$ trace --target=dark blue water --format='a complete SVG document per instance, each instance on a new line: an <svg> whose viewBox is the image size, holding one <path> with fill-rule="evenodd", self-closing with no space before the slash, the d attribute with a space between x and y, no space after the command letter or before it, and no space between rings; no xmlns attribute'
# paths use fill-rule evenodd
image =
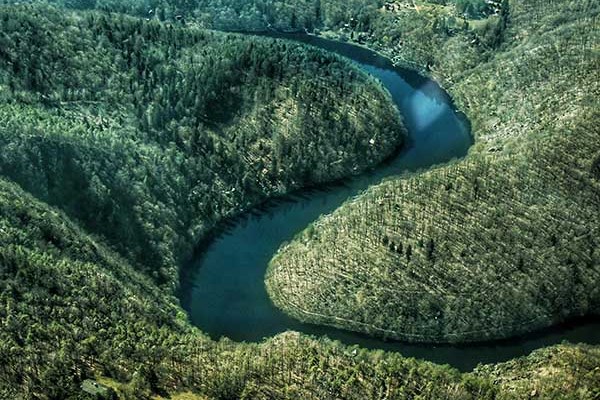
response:
<svg viewBox="0 0 600 400"><path fill-rule="evenodd" d="M302 41L337 53L352 59L373 76L379 79L391 94L404 119L410 138L409 146L386 163L371 171L339 184L318 190L307 190L284 199L274 200L242 216L231 226L202 246L198 256L183 269L180 298L183 306L188 312L192 323L215 339L225 336L238 341L257 341L287 330L294 330L317 336L325 335L344 343L400 352L404 355L452 365L462 370L469 370L479 363L498 362L529 353L531 350L565 340L590 342L591 337L598 341L600 321L586 321L554 328L525 338L466 346L408 344L401 342L389 341L328 327L305 324L292 319L273 306L265 290L264 277L268 263L279 247L323 214L332 212L346 200L385 178L426 168L465 156L472 143L468 122L455 110L449 97L437 84L411 71L395 68L389 60L363 48L310 36L289 34L284 37Z"/></svg>

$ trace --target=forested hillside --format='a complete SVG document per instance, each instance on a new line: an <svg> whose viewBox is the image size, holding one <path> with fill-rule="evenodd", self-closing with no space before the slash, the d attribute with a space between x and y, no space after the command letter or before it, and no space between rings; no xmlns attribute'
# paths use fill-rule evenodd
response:
<svg viewBox="0 0 600 400"><path fill-rule="evenodd" d="M340 58L298 45L272 40L249 40L241 37L169 26L117 16L98 14L67 17L55 9L23 6L1 9L0 72L2 88L0 110L0 174L13 180L41 200L59 207L93 233L101 235L160 284L175 284L178 264L191 248L215 223L271 196L280 195L292 189L345 176L381 161L401 144L403 135L399 115L380 85Z"/></svg>
<svg viewBox="0 0 600 400"><path fill-rule="evenodd" d="M600 65L597 51L599 6L591 2L539 2L513 3L505 44L493 54L483 53L472 67L456 62L461 56L460 36L449 38L431 68L472 120L476 143L466 160L419 175L392 180L374 188L314 224L274 258L266 281L273 299L282 309L300 319L411 341L473 341L507 337L553 324L570 317L599 312L600 246L598 231L600 224L600 187L595 170L600 144L597 71Z"/></svg>
<svg viewBox="0 0 600 400"><path fill-rule="evenodd" d="M507 24L509 7L507 0L351 0L347 1L331 0L299 0L295 1L279 0L202 0L198 1L178 0L47 0L54 3L76 8L94 8L104 10L116 10L145 18L184 24L196 24L206 28L225 30L266 30L307 31L333 35L339 39L353 41L383 50L394 50L394 60L408 64L413 67L424 68L436 58L432 54L441 50L440 43L450 37L467 33L471 36L468 47L484 50L493 50L501 44Z"/></svg>
<svg viewBox="0 0 600 400"><path fill-rule="evenodd" d="M501 26L507 19L471 8L467 27L440 29L431 15L456 16L453 2L395 2L429 7L386 9L381 2L324 0L307 2L63 0L68 7L109 9L142 15L143 19L0 2L0 61L0 399L82 399L81 382L90 377L114 389L118 399L150 398L281 399L490 399L555 398L563 394L592 400L599 396L598 347L562 344L505 363L480 367L465 375L451 368L380 351L372 351L288 332L256 344L212 341L191 325L172 293L179 265L192 248L217 222L263 200L298 187L344 176L377 163L402 143L403 129L397 112L380 86L341 58L286 42L221 34L197 29L195 25L243 29L308 27L309 22L335 36L364 42L404 63L428 70L449 88L473 122L478 141L469 160L416 177L387 182L322 221L303 236L313 244L305 256L296 251L305 244L296 241L279 256L268 282L274 294L290 291L302 301L328 293L330 310L347 312L337 293L361 294L344 280L332 282L326 274L333 268L363 277L365 266L340 262L357 259L358 248L373 250L379 266L368 273L369 292L378 297L382 287L397 288L406 264L412 267L408 282L423 289L428 283L417 274L430 273L444 289L444 279L467 276L475 283L498 276L523 291L525 305L535 294L539 311L564 308L566 314L594 308L597 261L597 207L600 164L594 103L596 54L590 50L597 17L593 2L535 1L512 7L509 39L493 64L491 56L497 51L480 39L485 26ZM493 292L500 308L520 300L499 283ZM439 266L444 262L457 269L457 254L477 270L454 275ZM310 271L290 285L288 280L309 266L299 263L321 254ZM373 318L372 308L363 300L353 316ZM489 263L475 263L485 245L494 250ZM430 296L416 322L428 314L439 298ZM500 255L495 244L504 239L524 242L508 242ZM512 275L515 257L524 257L518 273ZM571 267L551 269L573 255ZM331 230L345 230L349 237L328 236ZM556 282L571 283L572 293L561 289ZM467 323L474 305L465 304ZM312 294L303 289L317 281ZM380 311L388 324L390 311ZM327 236L332 243L317 243Z"/></svg>
<svg viewBox="0 0 600 400"><path fill-rule="evenodd" d="M562 345L549 347L532 352L528 357L519 358L500 364L480 366L474 371L475 375L491 377L495 385L501 392L497 397L501 399L516 398L520 399L542 397L553 399L574 399L597 398L600 394L600 387L598 383L600 379L600 348L596 346L578 345L580 346ZM589 371L584 376L573 371Z"/></svg>
<svg viewBox="0 0 600 400"><path fill-rule="evenodd" d="M151 19L181 23L199 23L204 27L225 30L263 30L267 28L290 30L310 30L324 26L341 27L353 16L363 16L367 18L384 4L378 0L352 0L348 2L313 0L286 1L282 0L251 0L247 1L231 0L202 0L196 1L182 0L49 0L47 1L71 8L108 10L120 12ZM37 0L23 0L23 2L34 2Z"/></svg>
<svg viewBox="0 0 600 400"><path fill-rule="evenodd" d="M292 333L280 335L261 344L246 344L209 340L187 324L178 307L149 280L133 270L130 264L72 223L67 216L41 203L13 184L0 180L0 225L2 301L0 355L0 398L86 399L79 386L83 379L91 377L115 389L119 399L143 399L158 394L189 393L189 398L298 399L346 398L351 399L384 398L479 399L507 398L518 399L535 389L542 399L576 386L583 399L593 399L598 392L597 348L563 345L536 352L532 356L505 364L481 367L473 374L461 374L449 368L407 358L397 354L351 348L324 339L316 340ZM492 386L492 378L503 383L500 390ZM551 361L551 374L541 373Z"/></svg>

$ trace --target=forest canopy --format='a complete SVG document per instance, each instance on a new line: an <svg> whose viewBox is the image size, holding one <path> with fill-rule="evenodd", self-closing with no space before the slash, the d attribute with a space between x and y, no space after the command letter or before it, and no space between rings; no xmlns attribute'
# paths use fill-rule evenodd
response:
<svg viewBox="0 0 600 400"><path fill-rule="evenodd" d="M408 306L417 330L438 337L473 323L473 310L490 311L488 293L448 311L435 294L404 303L401 296L383 298L394 307L375 309L363 305L406 282L420 286L470 290L479 283L500 287L499 313L480 316L509 323L539 310L543 326L566 316L597 309L599 163L596 102L588 93L596 93L597 5L592 1L515 1L486 16L460 15L454 1L307 0L303 1L165 0L58 0L51 2L74 10L2 0L0 11L0 398L81 399L83 383L90 379L112 388L119 398L312 399L344 398L515 399L570 395L587 400L599 397L599 346L560 344L505 363L480 366L470 373L389 352L370 350L288 331L257 344L211 340L190 324L173 293L179 267L194 245L219 222L266 199L305 186L345 176L376 164L404 143L403 123L384 89L342 57L282 41L206 31L199 27L244 30L313 29L336 39L356 41L437 79L472 121L476 144L466 160L375 187L299 237L313 245L303 254L295 241L276 258L269 282L321 311L323 304L309 302L327 293L330 313L348 312L347 301L360 301L350 317L390 324ZM325 272L346 270L371 286L369 291L355 292L354 281L315 281ZM314 292L297 291L294 283L319 282ZM489 324L492 336L506 336L506 325ZM514 313L507 306L524 305L522 314ZM312 257L312 271L300 262ZM522 298L510 291L521 284ZM352 235L339 237L340 226ZM505 279L487 284L496 275Z"/></svg>
<svg viewBox="0 0 600 400"><path fill-rule="evenodd" d="M271 39L255 39L179 27L116 15L93 13L73 17L52 8L23 6L1 9L0 82L3 88L0 109L0 143L7 151L0 153L0 172L45 202L59 207L94 233L104 237L129 259L162 284L175 285L178 265L198 240L222 218L233 215L270 196L283 194L294 188L338 178L373 165L400 146L404 136L398 112L380 85L343 59L308 47Z"/></svg>
<svg viewBox="0 0 600 400"><path fill-rule="evenodd" d="M573 317L595 314L600 310L600 243L598 239L600 192L596 172L599 147L597 57L594 47L600 32L593 30L600 8L595 2L544 2L511 3L504 41L495 51L481 50L468 31L446 37L440 51L429 54L430 72L439 79L471 120L476 143L465 160L422 173L391 180L376 186L319 220L273 258L266 281L275 304L298 319L404 340L424 342L461 342L505 338L544 328ZM406 56L404 46L385 50L388 54ZM561 21L559 27L550 21Z"/></svg>

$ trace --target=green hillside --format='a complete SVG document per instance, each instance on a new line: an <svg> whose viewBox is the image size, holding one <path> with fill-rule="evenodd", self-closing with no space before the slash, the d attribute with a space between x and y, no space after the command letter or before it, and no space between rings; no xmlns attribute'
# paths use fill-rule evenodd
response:
<svg viewBox="0 0 600 400"><path fill-rule="evenodd" d="M466 293L482 280L500 276L523 291L523 304L540 300L524 314L541 312L541 326L571 314L597 308L597 244L599 155L595 105L597 52L589 33L598 19L592 4L553 2L551 7L517 5L511 9L510 39L499 52L476 40L486 19L471 20L473 27L459 32L437 31L430 14L455 15L454 7L433 4L404 14L384 10L380 2L286 2L62 1L67 7L108 9L146 16L150 7L154 12L150 22L112 13L69 11L42 5L0 5L0 399L88 399L80 384L90 378L112 388L118 399L200 398L221 399L490 399L555 398L563 394L584 399L597 399L600 355L597 346L564 344L535 351L530 356L461 373L450 367L288 332L255 344L211 340L189 323L174 294L179 267L194 247L220 221L273 196L361 171L379 162L403 144L404 129L396 109L379 84L339 57L296 44L206 31L196 25L217 26L216 19L237 18L249 7L263 7L275 24L284 28L303 18L341 38L369 32L368 45L426 69L446 85L473 122L477 143L468 160L421 175L384 183L317 224L307 238L312 244L306 255L297 252L304 244L296 241L279 255L268 280L273 295L288 293L318 310L347 311L337 295L354 289L356 281L328 280L330 268L347 268L360 279L367 264L345 264L365 242L377 257L380 272L368 271L369 292L379 297L382 276L396 276L411 244L411 269L440 274L436 283L454 274L440 267L442 262L458 269L454 249L467 250L464 265L481 273L469 275ZM508 242L496 269L478 259L482 247L507 239L523 242ZM501 297L493 312L517 300L499 283L491 293ZM331 234L333 225L351 234L332 243L317 242ZM401 52L391 44L396 38L375 29L399 30L405 39ZM299 261L322 254L316 275ZM305 288L312 284L316 300L328 293L329 303L309 303ZM540 107L536 113L514 106L515 98ZM524 258L517 276L510 275L515 256L510 251ZM356 307L354 315L372 319L372 308ZM411 275L401 282L423 288L427 285ZM237 27L255 28L255 12ZM365 16L360 25L344 26L357 13ZM386 278L385 287L396 288L400 281ZM387 323L394 320L387 309L380 310ZM506 334L494 324L490 336ZM288 295L274 298L286 308ZM568 293L555 283L572 283ZM547 239L544 253L534 246ZM444 57L464 50L465 57ZM425 307L440 300L432 294ZM561 232L554 240L550 234L560 226ZM174 18L185 10L185 22ZM565 268L553 268L571 257ZM505 321L503 311L493 321Z"/></svg>
<svg viewBox="0 0 600 400"><path fill-rule="evenodd" d="M600 183L595 172L600 143L597 70L600 65L598 55L598 6L588 2L540 2L515 3L510 10L510 22L505 42L496 52L482 52L473 67L457 63L468 35L462 34L448 38L430 67L472 121L476 144L465 160L418 175L394 179L377 186L317 222L281 251L273 260L266 280L274 302L289 314L303 320L412 341L457 342L503 338L551 325L567 318L599 311L600 245L598 238L600 223Z"/></svg>
<svg viewBox="0 0 600 400"><path fill-rule="evenodd" d="M380 85L337 57L296 45L272 40L249 40L241 37L173 27L116 16L94 14L66 17L54 9L22 7L2 9L0 57L2 90L0 108L0 145L5 149L0 156L0 172L46 203L59 207L90 231L106 238L117 250L160 284L173 285L176 281L178 263L189 254L189 249L223 217L231 216L268 197L283 194L295 188L334 179L359 171L382 160L402 143L403 131L397 111Z"/></svg>
<svg viewBox="0 0 600 400"><path fill-rule="evenodd" d="M586 346L560 345L534 351L531 355L495 365L486 365L478 367L475 371L475 375L487 377L493 379L495 385L500 391L497 397L501 399L518 398L522 399L527 398L575 399L596 398L600 395L600 388L598 384L600 380L600 352L598 346ZM587 371L581 374L577 371Z"/></svg>

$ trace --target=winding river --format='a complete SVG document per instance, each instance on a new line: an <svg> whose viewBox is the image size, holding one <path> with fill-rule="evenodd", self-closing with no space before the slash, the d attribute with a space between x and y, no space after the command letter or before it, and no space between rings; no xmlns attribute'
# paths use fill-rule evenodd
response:
<svg viewBox="0 0 600 400"><path fill-rule="evenodd" d="M465 156L472 142L468 120L454 108L450 98L437 84L412 71L394 67L389 60L361 47L301 34L269 34L310 44L345 56L357 63L367 72L379 79L391 94L404 119L410 138L410 143L403 151L384 164L359 176L319 189L308 189L281 199L272 200L240 217L221 230L219 234L203 245L195 258L183 269L180 294L182 306L189 314L191 322L215 339L225 336L238 341L258 341L287 330L293 330L316 336L324 335L350 345L355 344L368 348L397 351L406 356L420 358L443 364L449 364L463 371L469 371L479 363L498 362L526 354L537 348L567 340L573 342L600 343L600 321L596 319L579 320L519 338L478 344L460 345L439 345L411 344L381 339L328 327L302 323L289 317L273 306L265 290L264 276L268 263L280 246L323 214L332 212L346 200L385 178L426 168Z"/></svg>

